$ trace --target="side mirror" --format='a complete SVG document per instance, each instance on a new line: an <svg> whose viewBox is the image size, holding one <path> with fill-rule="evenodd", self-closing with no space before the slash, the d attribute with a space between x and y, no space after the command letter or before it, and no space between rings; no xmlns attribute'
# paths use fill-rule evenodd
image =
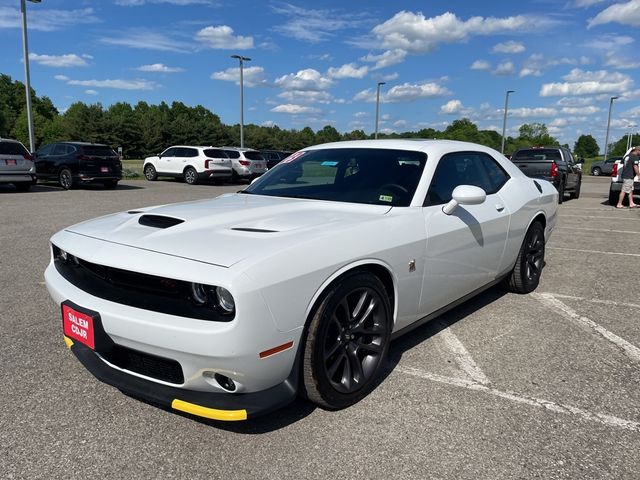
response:
<svg viewBox="0 0 640 480"><path fill-rule="evenodd" d="M454 212L458 205L475 205L484 203L486 199L486 192L481 188L469 185L460 185L454 189L452 193L452 200L445 205L444 205L442 209L445 214L450 215Z"/></svg>

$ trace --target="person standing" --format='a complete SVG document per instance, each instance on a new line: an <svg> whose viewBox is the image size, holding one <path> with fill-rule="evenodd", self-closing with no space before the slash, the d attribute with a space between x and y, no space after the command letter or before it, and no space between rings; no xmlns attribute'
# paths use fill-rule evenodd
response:
<svg viewBox="0 0 640 480"><path fill-rule="evenodd" d="M632 208L638 207L638 205L634 203L633 197L634 183L634 178L636 175L640 175L639 169L640 147L634 147L624 159L622 171L622 181L623 183L616 209L624 208L623 205L625 194L629 194L629 207Z"/></svg>

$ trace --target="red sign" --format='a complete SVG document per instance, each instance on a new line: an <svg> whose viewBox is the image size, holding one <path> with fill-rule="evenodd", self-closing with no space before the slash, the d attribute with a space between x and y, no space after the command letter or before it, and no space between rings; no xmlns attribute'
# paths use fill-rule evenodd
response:
<svg viewBox="0 0 640 480"><path fill-rule="evenodd" d="M72 339L76 340L93 349L95 348L94 337L93 318L89 315L77 311L66 305L62 305L63 319L63 331L66 336Z"/></svg>

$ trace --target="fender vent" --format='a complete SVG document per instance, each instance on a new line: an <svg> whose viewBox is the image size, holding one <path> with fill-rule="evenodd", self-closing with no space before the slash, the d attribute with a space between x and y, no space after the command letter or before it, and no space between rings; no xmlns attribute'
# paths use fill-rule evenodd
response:
<svg viewBox="0 0 640 480"><path fill-rule="evenodd" d="M165 229L179 224L184 222L184 220L176 218L157 215L153 215L147 214L148 215L143 215L139 218L138 222L140 225L157 228Z"/></svg>
<svg viewBox="0 0 640 480"><path fill-rule="evenodd" d="M255 228L235 227L230 230L258 233L276 233L279 231L273 230Z"/></svg>
<svg viewBox="0 0 640 480"><path fill-rule="evenodd" d="M540 193L544 192L543 191L541 186L538 182L534 180L533 182Z"/></svg>

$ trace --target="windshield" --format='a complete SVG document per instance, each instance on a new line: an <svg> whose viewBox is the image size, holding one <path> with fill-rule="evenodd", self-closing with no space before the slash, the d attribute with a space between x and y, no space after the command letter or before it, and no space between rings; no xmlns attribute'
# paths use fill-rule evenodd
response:
<svg viewBox="0 0 640 480"><path fill-rule="evenodd" d="M422 152L384 149L359 148L339 148L299 152L288 157L247 188L245 192L254 194L295 198L302 198L357 203L393 206L408 206L415 192L427 159L426 154Z"/></svg>

